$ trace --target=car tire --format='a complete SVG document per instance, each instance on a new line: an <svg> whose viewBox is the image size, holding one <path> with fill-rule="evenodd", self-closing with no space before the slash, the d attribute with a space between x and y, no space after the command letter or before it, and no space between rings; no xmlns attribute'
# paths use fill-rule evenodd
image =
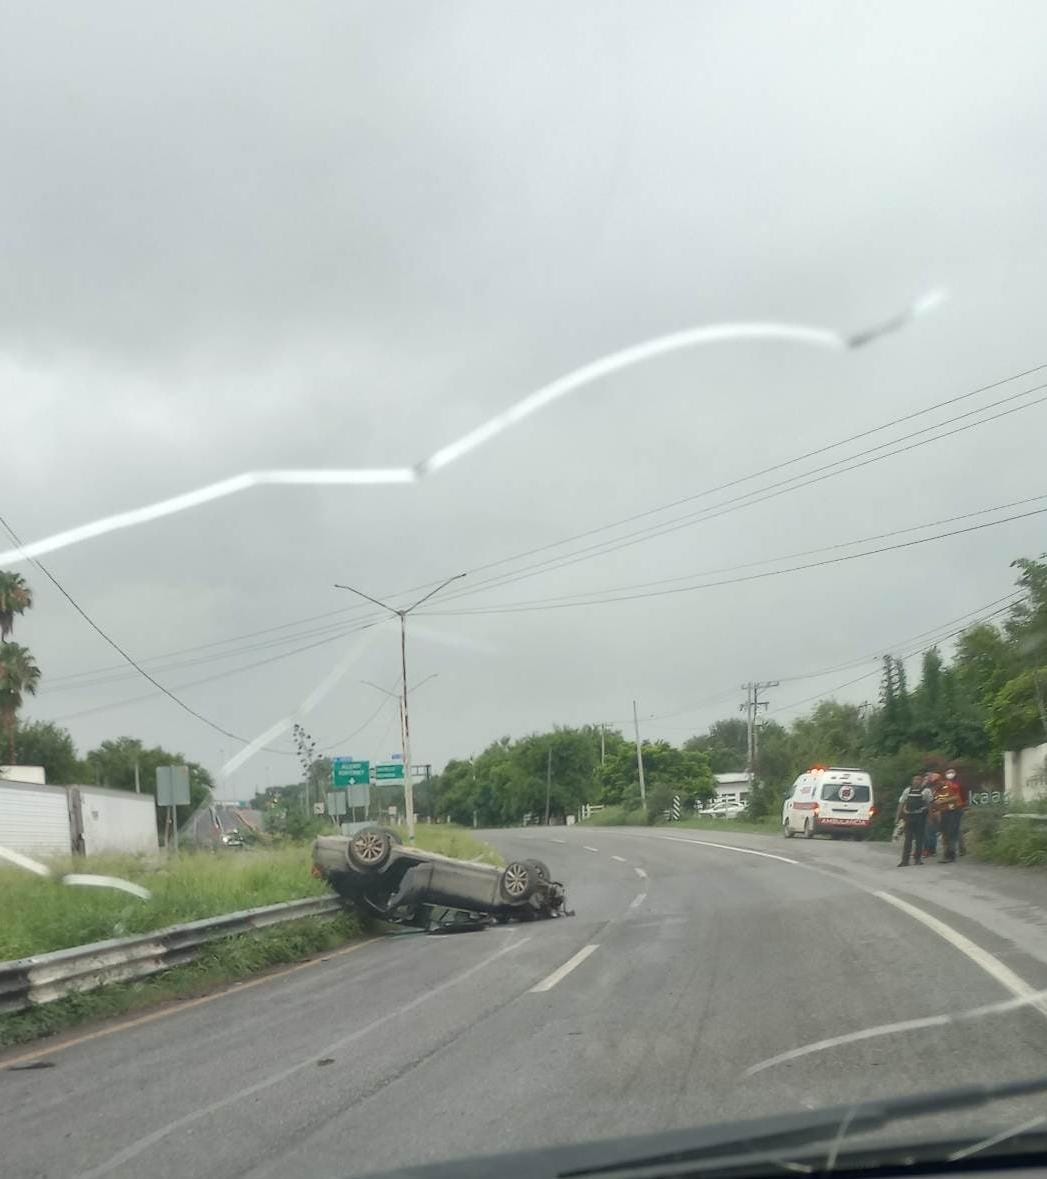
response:
<svg viewBox="0 0 1047 1179"><path fill-rule="evenodd" d="M791 839L795 837L795 832L792 828L790 823L787 820L783 825L783 829L785 837Z"/></svg>
<svg viewBox="0 0 1047 1179"><path fill-rule="evenodd" d="M346 856L351 867L362 872L375 871L383 867L389 858L394 841L399 844L399 839L394 833L382 828L368 828L358 832L350 838L346 850Z"/></svg>
<svg viewBox="0 0 1047 1179"><path fill-rule="evenodd" d="M513 861L504 870L500 883L500 890L503 897L510 904L519 905L528 900L534 892L538 882L538 875L531 861Z"/></svg>
<svg viewBox="0 0 1047 1179"><path fill-rule="evenodd" d="M809 818L805 820L803 830L804 838L809 839L813 839L815 833L813 824Z"/></svg>
<svg viewBox="0 0 1047 1179"><path fill-rule="evenodd" d="M533 867L538 877L542 882L547 883L551 882L551 874L549 869L544 862L536 859L531 859L526 862Z"/></svg>

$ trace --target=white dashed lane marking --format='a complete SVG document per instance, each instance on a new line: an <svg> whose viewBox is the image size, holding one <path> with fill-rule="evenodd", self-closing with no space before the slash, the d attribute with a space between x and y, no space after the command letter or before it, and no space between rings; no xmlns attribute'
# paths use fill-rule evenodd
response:
<svg viewBox="0 0 1047 1179"><path fill-rule="evenodd" d="M582 963L598 948L598 944L590 944L585 946L558 968L540 982L531 988L532 993L549 991Z"/></svg>

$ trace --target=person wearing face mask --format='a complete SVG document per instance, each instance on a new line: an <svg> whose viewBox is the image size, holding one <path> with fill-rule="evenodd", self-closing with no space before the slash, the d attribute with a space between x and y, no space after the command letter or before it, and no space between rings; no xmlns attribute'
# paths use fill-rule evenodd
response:
<svg viewBox="0 0 1047 1179"><path fill-rule="evenodd" d="M943 861L947 863L956 862L960 822L962 817L962 798L961 789L955 778L955 770L945 777L939 777L933 788L934 796L933 808L938 815L940 831L943 844Z"/></svg>

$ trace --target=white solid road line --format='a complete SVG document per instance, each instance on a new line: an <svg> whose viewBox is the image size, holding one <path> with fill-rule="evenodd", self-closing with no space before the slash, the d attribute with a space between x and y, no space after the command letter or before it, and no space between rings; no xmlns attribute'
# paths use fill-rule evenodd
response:
<svg viewBox="0 0 1047 1179"><path fill-rule="evenodd" d="M642 879L648 879L646 871L642 868L638 867L634 867L634 870L638 876Z"/></svg>
<svg viewBox="0 0 1047 1179"><path fill-rule="evenodd" d="M873 895L899 909L925 925L964 954L1014 996L1021 999L1028 1000L1037 994L1036 990L997 958L939 919L904 900L887 892L877 891ZM1047 1003L1042 999L1036 999L1029 1004L1042 1014L1047 1015Z"/></svg>
<svg viewBox="0 0 1047 1179"><path fill-rule="evenodd" d="M762 852L752 849L739 847L715 842L683 837L659 836L664 839L737 852L775 860L793 865L798 865L799 861L778 854Z"/></svg>
<svg viewBox="0 0 1047 1179"><path fill-rule="evenodd" d="M635 897L628 907L628 911L632 911L638 908L646 898L647 893L641 893Z"/></svg>
<svg viewBox="0 0 1047 1179"><path fill-rule="evenodd" d="M557 844L566 844L566 840L558 838L552 838L550 841Z"/></svg>
<svg viewBox="0 0 1047 1179"><path fill-rule="evenodd" d="M544 979L530 989L532 993L545 992L551 989L583 962L598 948L598 944L590 944L585 946L563 964Z"/></svg>
<svg viewBox="0 0 1047 1179"><path fill-rule="evenodd" d="M626 863L627 861L625 858L617 855L612 855L611 858L616 861L622 863Z"/></svg>
<svg viewBox="0 0 1047 1179"><path fill-rule="evenodd" d="M586 845L583 844L584 850L594 853L598 853L599 849L598 848Z"/></svg>

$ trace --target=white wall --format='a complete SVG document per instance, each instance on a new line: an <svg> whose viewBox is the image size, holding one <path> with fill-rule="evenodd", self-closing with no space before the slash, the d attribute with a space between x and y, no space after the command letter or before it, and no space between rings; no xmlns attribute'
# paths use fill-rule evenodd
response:
<svg viewBox="0 0 1047 1179"><path fill-rule="evenodd" d="M45 769L41 766L0 765L0 780L34 783L43 785L46 781Z"/></svg>
<svg viewBox="0 0 1047 1179"><path fill-rule="evenodd" d="M0 780L0 846L31 856L68 855L72 852L67 793L64 788Z"/></svg>
<svg viewBox="0 0 1047 1179"><path fill-rule="evenodd" d="M150 794L139 794L90 786L80 786L81 805L85 851L87 855L111 852L130 853L151 853L159 850L154 797Z"/></svg>
<svg viewBox="0 0 1047 1179"><path fill-rule="evenodd" d="M1005 792L1010 802L1042 800L1047 797L1047 742L1041 745L1004 753Z"/></svg>

